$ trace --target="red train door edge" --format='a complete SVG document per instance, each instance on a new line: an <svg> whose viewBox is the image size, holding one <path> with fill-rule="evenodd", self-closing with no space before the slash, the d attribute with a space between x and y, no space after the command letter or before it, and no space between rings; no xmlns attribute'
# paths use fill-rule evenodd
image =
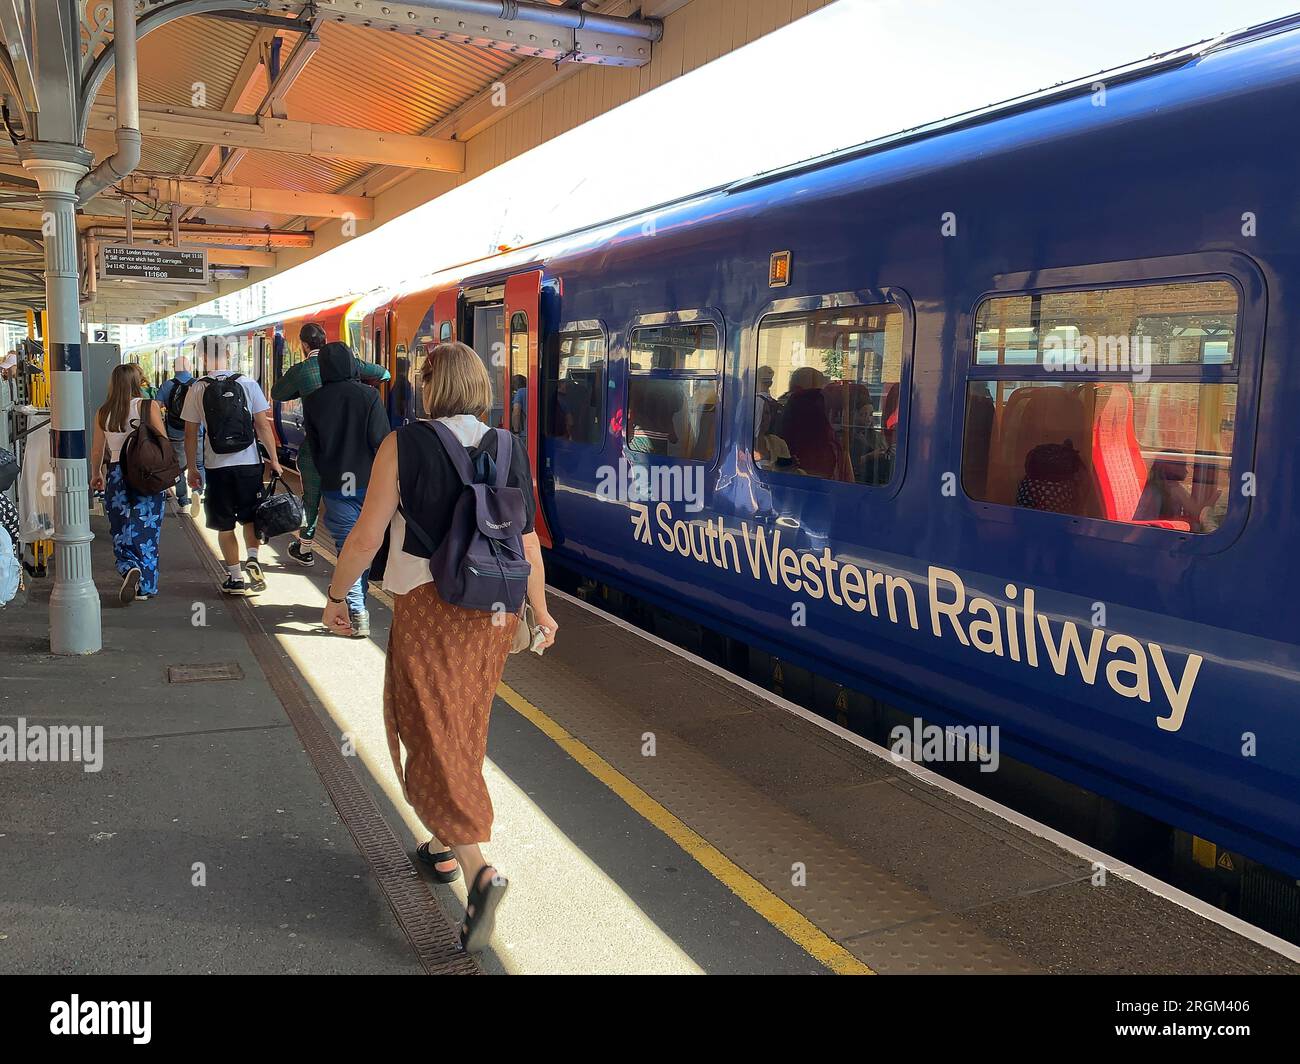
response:
<svg viewBox="0 0 1300 1064"><path fill-rule="evenodd" d="M435 342L441 342L441 330L444 322L449 322L451 326L451 340L459 340L457 318L457 314L459 295L459 287L454 286L437 293L434 300L435 318ZM414 326L418 327L419 322L414 322Z"/></svg>
<svg viewBox="0 0 1300 1064"><path fill-rule="evenodd" d="M539 466L540 446L540 400L539 302L542 271L531 271L507 279L505 284L506 364L505 369L506 399L505 403L507 422L511 408L511 392L509 386L512 369L510 363L512 321L515 315L521 313L527 316L528 358L528 382L525 393L526 411L525 418L529 459L533 475L536 508L535 529L543 546L552 547L552 540L541 503L539 486L542 481L542 471Z"/></svg>

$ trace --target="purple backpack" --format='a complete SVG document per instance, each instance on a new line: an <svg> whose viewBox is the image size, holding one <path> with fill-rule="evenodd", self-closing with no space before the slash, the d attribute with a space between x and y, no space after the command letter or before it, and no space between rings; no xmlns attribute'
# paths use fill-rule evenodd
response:
<svg viewBox="0 0 1300 1064"><path fill-rule="evenodd" d="M531 566L524 556L522 539L526 516L522 489L508 485L514 439L507 430L497 429L496 463L481 449L473 465L468 451L443 423L425 421L439 437L463 486L447 535L437 550L431 550L430 568L439 597L448 603L479 611L518 614L524 605ZM407 523L427 549L431 549L426 535L407 518Z"/></svg>

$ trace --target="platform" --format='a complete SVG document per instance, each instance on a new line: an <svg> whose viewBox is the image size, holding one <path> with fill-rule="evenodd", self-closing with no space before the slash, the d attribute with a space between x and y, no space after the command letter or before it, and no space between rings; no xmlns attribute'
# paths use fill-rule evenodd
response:
<svg viewBox="0 0 1300 1064"><path fill-rule="evenodd" d="M512 879L493 949L478 959L485 973L1300 973L1299 952L1115 863L1094 887L1096 855L870 746L850 734L586 605L557 595L552 609L563 628L552 652L512 657L493 713L487 773L498 821L488 855ZM370 640L339 640L317 625L331 566L325 549L311 570L267 552L268 592L254 599L221 599L209 532L172 513L164 531L163 597L151 604L105 605L105 653L80 662L46 656L41 594L16 616L0 612L1 719L106 725L105 769L92 775L73 765L0 765L0 971L431 971L463 906L463 885L426 887L404 855L423 834L401 797L384 740L380 707L389 610L375 597ZM243 679L168 685L168 664L237 664ZM114 584L104 535L95 541L97 572L106 593ZM205 863L208 887L190 886L194 862ZM206 603L208 627L191 626L194 603ZM453 970L474 970L446 951L439 955Z"/></svg>

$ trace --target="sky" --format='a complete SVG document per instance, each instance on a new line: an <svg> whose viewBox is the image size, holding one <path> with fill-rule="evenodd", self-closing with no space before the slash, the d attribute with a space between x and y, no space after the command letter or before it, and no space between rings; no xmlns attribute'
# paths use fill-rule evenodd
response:
<svg viewBox="0 0 1300 1064"><path fill-rule="evenodd" d="M832 5L587 123L382 227L270 280L269 306L279 309L408 280L425 272L489 255L499 243L517 246L709 187L1094 73L1299 10L1298 0L839 0ZM652 165L634 164L652 155L657 145L665 151ZM429 248L437 248L437 263L429 262Z"/></svg>

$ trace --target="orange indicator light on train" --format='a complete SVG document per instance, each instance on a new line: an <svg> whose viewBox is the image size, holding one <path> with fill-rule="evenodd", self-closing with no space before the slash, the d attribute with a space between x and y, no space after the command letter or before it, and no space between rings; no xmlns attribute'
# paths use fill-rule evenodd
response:
<svg viewBox="0 0 1300 1064"><path fill-rule="evenodd" d="M790 282L791 259L792 255L790 251L774 252L770 259L769 287L786 287Z"/></svg>

